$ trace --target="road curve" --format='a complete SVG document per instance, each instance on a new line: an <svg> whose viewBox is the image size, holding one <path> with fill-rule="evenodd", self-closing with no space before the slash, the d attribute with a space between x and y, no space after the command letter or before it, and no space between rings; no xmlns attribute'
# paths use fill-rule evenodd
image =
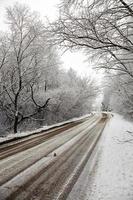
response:
<svg viewBox="0 0 133 200"><path fill-rule="evenodd" d="M85 121L75 123L71 123L56 129L42 133L37 136L33 136L17 142L14 141L9 144L1 145L0 150L0 200L32 200L30 199L43 200L66 199L68 194L73 186L85 165L98 141L106 124L107 118L106 114L101 115L95 115L86 119Z"/></svg>

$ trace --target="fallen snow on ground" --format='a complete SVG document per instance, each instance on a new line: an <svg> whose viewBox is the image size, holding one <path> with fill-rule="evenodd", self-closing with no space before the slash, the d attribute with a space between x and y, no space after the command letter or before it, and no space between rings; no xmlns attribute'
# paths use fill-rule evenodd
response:
<svg viewBox="0 0 133 200"><path fill-rule="evenodd" d="M91 113L89 114L88 114L78 118L74 118L69 120L58 123L48 126L44 126L38 129L33 130L31 131L19 132L15 134L12 133L8 135L5 135L5 138L4 136L0 136L0 143L1 143L11 140L15 138L23 138L23 137L32 135L36 133L40 133L40 132L48 130L52 128L59 127L59 126L67 124L71 122L75 122L83 119L92 115Z"/></svg>
<svg viewBox="0 0 133 200"><path fill-rule="evenodd" d="M89 160L82 173L69 196L67 200L107 200L133 200L133 132L133 123L127 121L120 115L115 114L109 122L104 130L100 145L100 150L97 156L96 163L93 168L93 169L90 173L90 167Z"/></svg>

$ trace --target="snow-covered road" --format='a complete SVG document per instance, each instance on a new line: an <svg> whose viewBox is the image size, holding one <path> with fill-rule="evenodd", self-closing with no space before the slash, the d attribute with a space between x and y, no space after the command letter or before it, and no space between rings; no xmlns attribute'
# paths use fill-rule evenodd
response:
<svg viewBox="0 0 133 200"><path fill-rule="evenodd" d="M43 199L47 200L60 199L65 199L68 192L74 184L87 161L93 149L101 134L106 123L106 118L104 119L101 114L84 119L85 121L72 127L70 127L67 131L66 128L58 133L59 129L56 129L56 134L54 134L48 138L44 138L47 136L46 132L43 136L42 132L39 137L31 137L31 140L28 138L21 142L13 142L9 145L4 144L0 154L1 158L0 165L0 200L11 199ZM57 155L54 158L54 153ZM29 148L27 147L29 144Z"/></svg>
<svg viewBox="0 0 133 200"><path fill-rule="evenodd" d="M99 145L99 151L93 152L91 166L90 163L90 159L87 163L79 178L68 197L67 200L133 200L133 123L129 122L125 120L120 116L114 113L114 115L105 128Z"/></svg>

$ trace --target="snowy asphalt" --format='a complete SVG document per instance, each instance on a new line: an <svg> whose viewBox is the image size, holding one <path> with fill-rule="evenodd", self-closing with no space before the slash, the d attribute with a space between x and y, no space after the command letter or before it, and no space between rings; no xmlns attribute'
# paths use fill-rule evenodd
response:
<svg viewBox="0 0 133 200"><path fill-rule="evenodd" d="M29 199L43 199L47 200L60 199L66 199L69 191L70 193L71 188L76 181L86 163L90 156L101 134L106 123L106 117L105 119L99 114L88 118L82 123L63 131L59 134L56 134L46 140L45 139L38 143L33 142L35 146L30 146L27 150L27 143L26 148L18 142L18 147L16 143L15 149L21 146L22 150L16 153L16 151L12 154L3 158L1 158L0 167L0 200L11 199Z"/></svg>

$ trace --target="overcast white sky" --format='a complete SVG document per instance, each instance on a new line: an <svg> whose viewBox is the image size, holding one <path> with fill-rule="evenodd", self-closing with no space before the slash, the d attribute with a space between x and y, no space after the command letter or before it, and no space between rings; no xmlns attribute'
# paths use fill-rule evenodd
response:
<svg viewBox="0 0 133 200"><path fill-rule="evenodd" d="M51 20L56 20L58 17L58 5L60 4L60 0L16 0L0 0L0 29L5 29L4 20L5 11L5 7L12 5L16 2L27 4L31 9L39 12L42 18L47 17ZM93 69L92 71L91 64L92 63L85 62L86 58L81 52L72 52L67 51L62 57L63 65L64 68L69 69L70 67L75 69L79 75L85 75L89 76L90 75L99 79L100 75L95 73Z"/></svg>

